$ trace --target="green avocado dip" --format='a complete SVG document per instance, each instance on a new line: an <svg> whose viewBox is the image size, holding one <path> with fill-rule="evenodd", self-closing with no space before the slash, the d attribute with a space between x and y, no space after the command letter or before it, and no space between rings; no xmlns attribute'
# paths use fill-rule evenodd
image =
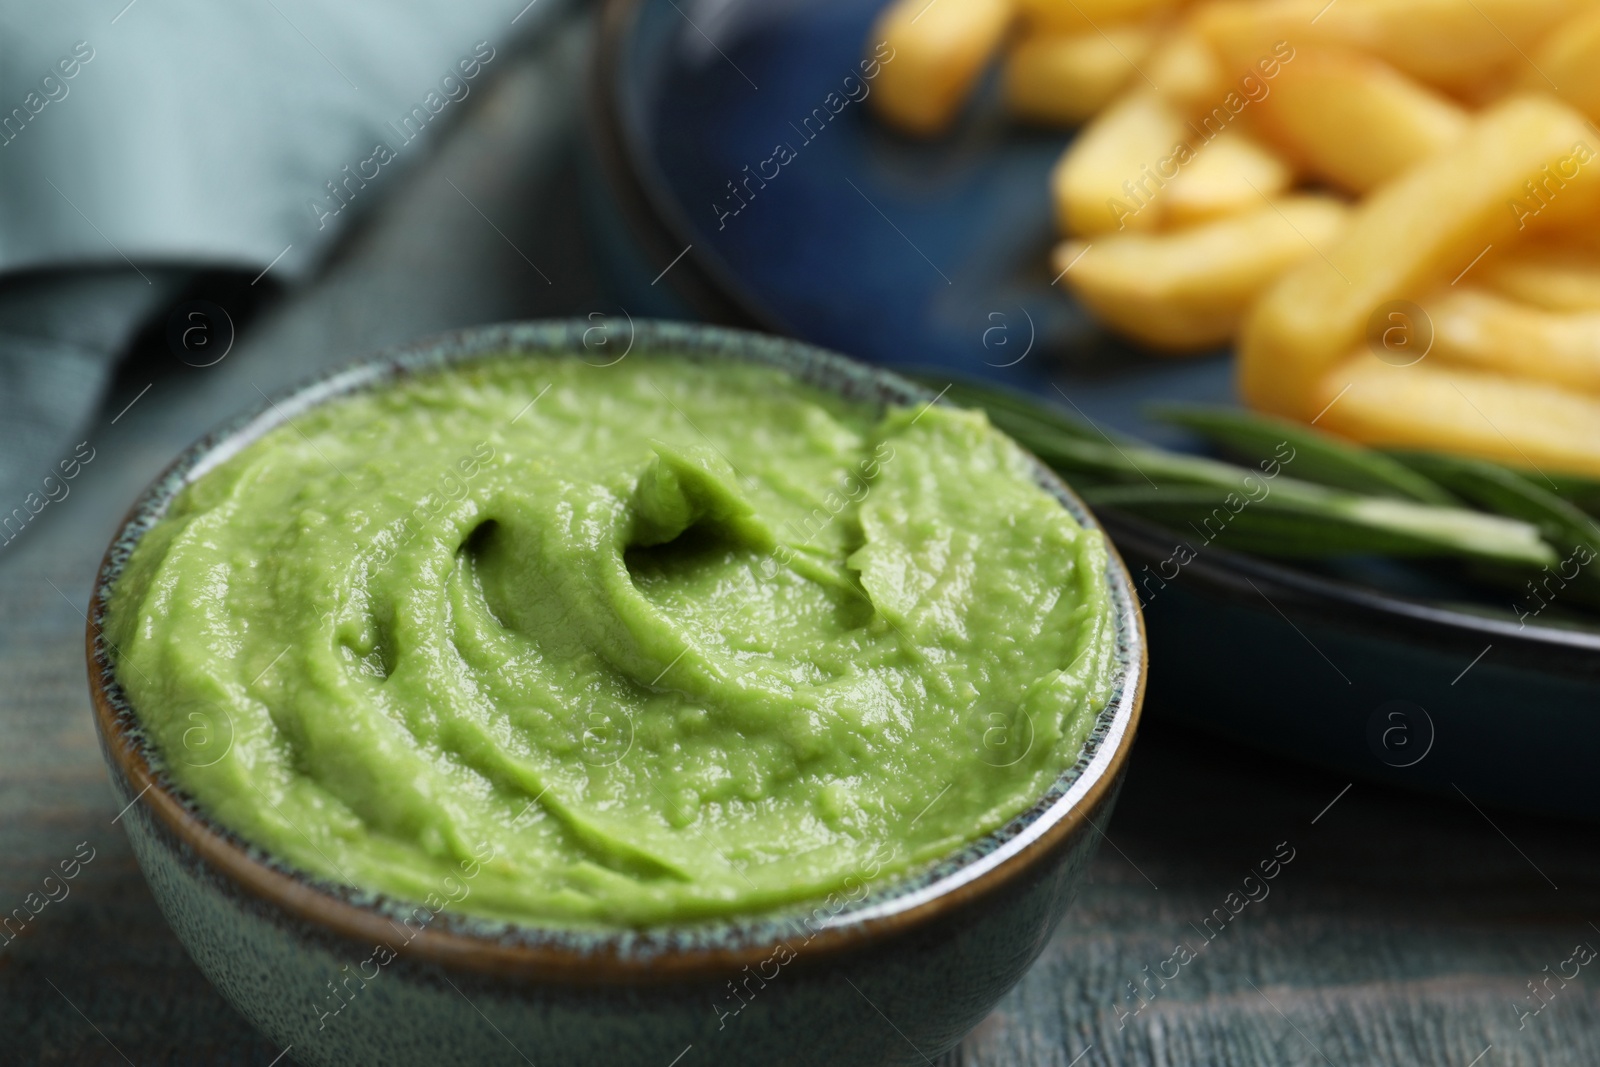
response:
<svg viewBox="0 0 1600 1067"><path fill-rule="evenodd" d="M566 358L496 359L418 376L309 409L199 476L140 540L110 595L107 626L119 680L173 779L221 824L292 866L370 891L511 922L620 927L735 916L808 900L859 900L866 883L949 854L1031 806L1073 761L1111 689L1115 640L1105 546L1034 482L1023 452L978 414L939 406L883 410L823 393L765 366L638 355L608 368Z"/></svg>

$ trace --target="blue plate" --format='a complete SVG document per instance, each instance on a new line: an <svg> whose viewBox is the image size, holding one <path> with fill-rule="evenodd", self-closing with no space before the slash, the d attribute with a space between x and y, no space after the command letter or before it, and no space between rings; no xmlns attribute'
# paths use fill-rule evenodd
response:
<svg viewBox="0 0 1600 1067"><path fill-rule="evenodd" d="M1100 424L1181 448L1196 444L1180 432L1142 418L1143 406L1157 400L1234 401L1227 353L1178 361L1151 356L1103 332L1054 281L1047 253L1055 240L1046 177L1071 135L1016 127L981 99L952 134L933 143L907 141L877 123L863 102L874 89L862 48L881 5L871 0L607 0L594 69L593 154L604 180L591 183L593 228L625 305L632 313L673 314L752 325L938 379L983 379L1048 399ZM1591 768L1600 743L1600 631L1544 624L1520 627L1508 603L1491 601L1447 574L1364 559L1306 569L1260 560L1112 514L1105 521L1142 586L1152 651L1151 712L1215 728L1278 753L1482 803L1600 818L1600 778Z"/></svg>

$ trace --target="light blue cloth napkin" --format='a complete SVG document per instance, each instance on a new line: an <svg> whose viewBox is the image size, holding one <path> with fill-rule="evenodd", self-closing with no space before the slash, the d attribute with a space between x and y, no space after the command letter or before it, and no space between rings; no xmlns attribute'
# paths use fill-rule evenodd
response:
<svg viewBox="0 0 1600 1067"><path fill-rule="evenodd" d="M290 282L308 275L344 226L393 185L396 174L426 154L444 127L506 62L509 47L555 17L565 0L239 0L54 0L50 4L0 1L0 519L10 514L73 443L102 396L118 355L144 321L164 313L194 272L223 269Z"/></svg>

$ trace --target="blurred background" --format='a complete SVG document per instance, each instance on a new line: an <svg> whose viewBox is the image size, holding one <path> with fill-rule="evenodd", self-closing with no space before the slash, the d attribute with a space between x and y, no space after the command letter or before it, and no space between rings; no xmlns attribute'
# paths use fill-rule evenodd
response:
<svg viewBox="0 0 1600 1067"><path fill-rule="evenodd" d="M575 316L623 333L636 317L703 318L800 335L863 358L1062 398L1089 421L1185 448L1188 438L1147 421L1139 406L1151 396L1231 403L1234 379L1221 347L1174 365L1110 333L1053 283L1050 171L1072 134L978 110L931 143L886 133L852 97L863 41L884 5L866 0L746 5L727 0L347 3L334 10L293 0L224 8L174 0L67 0L39 10L0 4L0 911L20 904L63 857L92 855L70 887L0 948L0 1063L273 1064L279 1056L203 980L157 912L120 831L90 721L81 647L90 586L106 543L138 491L206 430L306 377L387 345L483 322ZM1025 981L946 1062L964 1064L1223 1064L1572 1065L1600 1063L1600 996L1588 971L1555 987L1546 979L1600 932L1592 644L1564 637L1557 665L1504 622L1463 621L1422 637L1389 608L1383 632L1342 593L1273 571L1217 565L1151 602L1152 700L1121 802L1082 898ZM1146 975L1282 843L1296 854L1281 878L1157 998L1138 996ZM1118 539L1131 562L1162 560L1172 546L1134 523ZM1317 581L1402 584L1367 572L1317 572ZM1398 753L1384 730L1399 721L1412 747ZM1273 595L1243 608L1252 579ZM1554 687L1530 698L1530 676Z"/></svg>

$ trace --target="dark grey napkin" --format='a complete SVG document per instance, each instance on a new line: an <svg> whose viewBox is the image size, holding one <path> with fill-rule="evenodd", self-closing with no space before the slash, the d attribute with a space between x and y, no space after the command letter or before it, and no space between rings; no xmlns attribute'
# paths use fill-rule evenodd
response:
<svg viewBox="0 0 1600 1067"><path fill-rule="evenodd" d="M131 270L115 271L75 271L57 275L31 276L0 288L0 551L25 532L33 519L61 489L62 463L71 463L84 423L100 403L115 361L141 323L178 292L187 280L183 272L151 271L143 277Z"/></svg>

